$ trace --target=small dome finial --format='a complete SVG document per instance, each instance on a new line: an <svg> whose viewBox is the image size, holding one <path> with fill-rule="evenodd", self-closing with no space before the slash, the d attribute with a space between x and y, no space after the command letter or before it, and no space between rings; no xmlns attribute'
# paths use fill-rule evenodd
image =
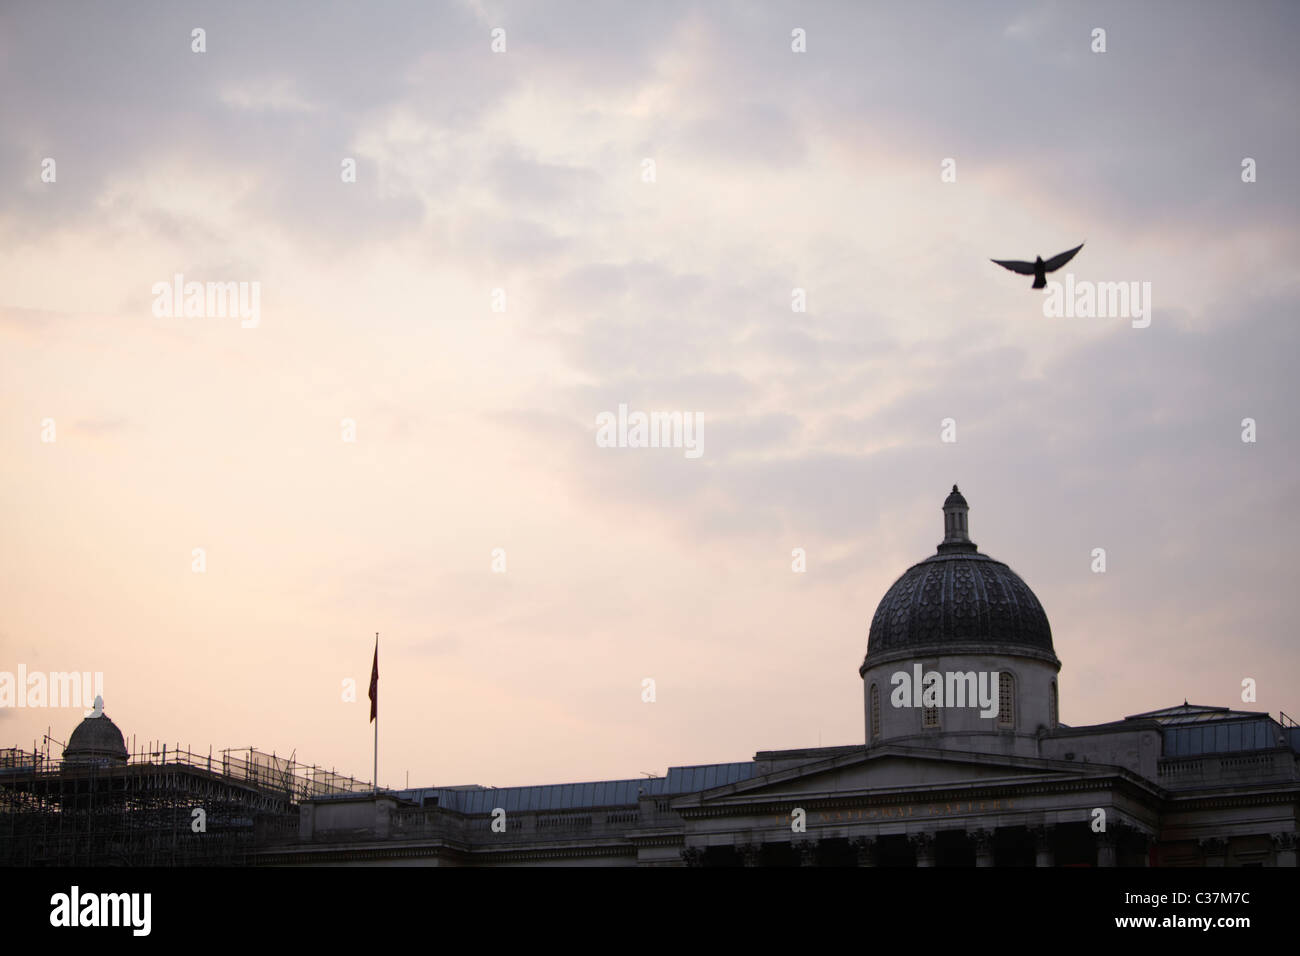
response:
<svg viewBox="0 0 1300 956"><path fill-rule="evenodd" d="M957 484L954 484L952 488L952 493L955 494L960 494Z"/></svg>
<svg viewBox="0 0 1300 956"><path fill-rule="evenodd" d="M86 717L93 718L98 718L102 717L104 708L103 699L101 695L97 695L94 700L93 711Z"/></svg>

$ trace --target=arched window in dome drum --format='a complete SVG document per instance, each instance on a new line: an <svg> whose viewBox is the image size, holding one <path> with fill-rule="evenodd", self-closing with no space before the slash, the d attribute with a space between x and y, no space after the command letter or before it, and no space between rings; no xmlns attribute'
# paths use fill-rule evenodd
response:
<svg viewBox="0 0 1300 956"><path fill-rule="evenodd" d="M1010 673L1001 672L999 676L999 698L997 722L1000 728L1015 728L1015 707L1014 678Z"/></svg>
<svg viewBox="0 0 1300 956"><path fill-rule="evenodd" d="M940 726L939 713L939 708L930 707L922 708L922 729L938 729Z"/></svg>
<svg viewBox="0 0 1300 956"><path fill-rule="evenodd" d="M1054 730L1058 724L1058 691L1056 682L1052 681L1050 686L1049 695L1049 727Z"/></svg>
<svg viewBox="0 0 1300 956"><path fill-rule="evenodd" d="M873 740L880 738L880 706L879 689L877 684L873 683L870 689L870 704L871 736Z"/></svg>

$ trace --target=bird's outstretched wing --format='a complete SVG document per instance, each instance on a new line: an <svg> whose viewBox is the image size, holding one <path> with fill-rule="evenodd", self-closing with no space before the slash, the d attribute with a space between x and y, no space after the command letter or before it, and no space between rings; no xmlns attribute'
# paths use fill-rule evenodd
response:
<svg viewBox="0 0 1300 956"><path fill-rule="evenodd" d="M1048 260L1044 264L1044 272L1050 272L1055 271L1063 266L1071 260L1083 246L1082 242L1080 245L1072 249L1062 253Z"/></svg>
<svg viewBox="0 0 1300 956"><path fill-rule="evenodd" d="M1035 275L1035 263L1012 260L989 260L1003 267L1017 273L1027 275Z"/></svg>

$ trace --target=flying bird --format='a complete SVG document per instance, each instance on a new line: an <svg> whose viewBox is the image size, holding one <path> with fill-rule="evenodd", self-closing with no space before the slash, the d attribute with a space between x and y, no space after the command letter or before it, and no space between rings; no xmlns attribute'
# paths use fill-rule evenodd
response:
<svg viewBox="0 0 1300 956"><path fill-rule="evenodd" d="M1071 260L1083 246L1082 242L1079 246L1055 256L1045 261L1039 256L1032 262L1012 260L990 260L1001 266L1016 273L1027 275L1033 275L1035 279L1032 288L1037 289L1046 287L1046 273L1053 272L1059 269Z"/></svg>

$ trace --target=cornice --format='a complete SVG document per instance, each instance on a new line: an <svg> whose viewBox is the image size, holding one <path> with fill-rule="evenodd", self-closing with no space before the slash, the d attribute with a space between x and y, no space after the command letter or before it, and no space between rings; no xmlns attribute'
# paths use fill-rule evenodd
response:
<svg viewBox="0 0 1300 956"><path fill-rule="evenodd" d="M992 656L1030 659L1051 665L1059 672L1062 664L1053 652L1017 644L983 643L961 644L945 643L914 645L894 650L866 655L859 669L859 675L864 678L868 670L900 661L920 661L950 657L973 656Z"/></svg>

